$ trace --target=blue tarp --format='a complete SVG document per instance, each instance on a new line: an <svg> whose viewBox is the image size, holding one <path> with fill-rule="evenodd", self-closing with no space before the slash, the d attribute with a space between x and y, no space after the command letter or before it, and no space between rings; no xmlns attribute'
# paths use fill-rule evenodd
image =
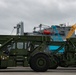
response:
<svg viewBox="0 0 76 75"><path fill-rule="evenodd" d="M61 46L49 46L49 50L54 51L60 47ZM61 53L65 52L64 51L64 48L63 47L62 49L58 51Z"/></svg>

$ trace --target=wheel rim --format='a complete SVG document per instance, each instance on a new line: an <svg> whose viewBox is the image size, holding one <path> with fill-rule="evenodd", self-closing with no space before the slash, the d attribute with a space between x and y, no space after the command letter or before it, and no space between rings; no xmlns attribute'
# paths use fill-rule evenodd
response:
<svg viewBox="0 0 76 75"><path fill-rule="evenodd" d="M36 63L38 67L44 67L46 64L46 60L43 58L38 58Z"/></svg>

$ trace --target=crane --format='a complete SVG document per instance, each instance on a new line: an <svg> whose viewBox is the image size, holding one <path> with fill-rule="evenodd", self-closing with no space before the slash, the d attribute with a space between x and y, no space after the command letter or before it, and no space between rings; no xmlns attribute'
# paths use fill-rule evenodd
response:
<svg viewBox="0 0 76 75"><path fill-rule="evenodd" d="M59 35L59 31L57 29L56 25L52 25L51 28L53 29L54 33L52 36L53 41L63 41L63 40L60 34ZM57 46L51 45L53 46L49 46L49 49L52 51L54 51L60 47L58 46ZM62 48L59 52L60 54L60 52L64 52L64 48ZM55 35L56 32L57 35Z"/></svg>
<svg viewBox="0 0 76 75"><path fill-rule="evenodd" d="M52 38L53 38L54 41L63 41L62 37L60 36L59 31L58 31L56 26L54 25L51 26L54 31L57 35L54 34Z"/></svg>
<svg viewBox="0 0 76 75"><path fill-rule="evenodd" d="M76 24L72 25L72 26L66 37L66 39L70 38L74 32L76 28Z"/></svg>

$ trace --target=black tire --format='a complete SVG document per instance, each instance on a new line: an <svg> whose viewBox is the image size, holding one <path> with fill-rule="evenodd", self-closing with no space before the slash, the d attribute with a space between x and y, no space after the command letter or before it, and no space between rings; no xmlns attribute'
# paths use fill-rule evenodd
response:
<svg viewBox="0 0 76 75"><path fill-rule="evenodd" d="M59 61L58 57L54 55L53 58L54 56L54 60L55 64L48 69L57 69L59 62ZM51 61L50 60L50 62L51 62Z"/></svg>
<svg viewBox="0 0 76 75"><path fill-rule="evenodd" d="M37 54L32 57L30 62L30 66L34 71L39 72L43 72L47 71L48 67L49 69L50 62L49 58L46 54L40 53Z"/></svg>
<svg viewBox="0 0 76 75"><path fill-rule="evenodd" d="M51 69L57 69L58 65L53 65L55 66L48 68Z"/></svg>
<svg viewBox="0 0 76 75"><path fill-rule="evenodd" d="M0 66L0 70L1 69L6 69L8 67L4 67ZM1 65L1 59L0 61L0 65Z"/></svg>
<svg viewBox="0 0 76 75"><path fill-rule="evenodd" d="M0 69L7 69L7 67L0 67Z"/></svg>
<svg viewBox="0 0 76 75"><path fill-rule="evenodd" d="M66 61L60 61L59 66L62 67L68 67L70 65L67 65Z"/></svg>

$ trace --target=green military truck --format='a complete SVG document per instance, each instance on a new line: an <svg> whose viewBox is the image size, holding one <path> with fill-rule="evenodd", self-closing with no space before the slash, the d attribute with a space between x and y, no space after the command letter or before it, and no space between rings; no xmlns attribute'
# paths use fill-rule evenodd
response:
<svg viewBox="0 0 76 75"><path fill-rule="evenodd" d="M58 41L53 41L49 35L33 35L26 34L22 35L0 35L0 69L6 69L8 67L15 67L19 66L26 67L31 67L34 71L41 72L47 71L49 69L55 69L59 66L64 67L73 66L71 65L76 65L76 38L72 38L68 39L65 41L60 42ZM53 52L51 50L50 52L48 47L49 45L52 46L52 45L55 46L59 46L59 48ZM64 48L64 52L62 53L57 52L62 49L63 48Z"/></svg>
<svg viewBox="0 0 76 75"><path fill-rule="evenodd" d="M0 35L0 68L14 67L18 66L29 67L29 66L35 71L45 71L50 68L53 69L57 68L57 66L66 67L72 65L76 65L76 38L71 38L66 41L61 42L53 41L51 40L50 36L42 36L26 35L22 35L24 36L20 35L21 36L16 35ZM53 52L48 51L48 46L50 45L54 45L59 46L59 48ZM58 51L62 49L63 47L65 51L63 52L65 53L59 53Z"/></svg>
<svg viewBox="0 0 76 75"><path fill-rule="evenodd" d="M35 71L45 71L49 68L50 64L50 56L48 52L46 52L47 48L47 46L46 42L49 42L50 41L50 37L48 36L41 36L27 35L19 35L21 36L17 35L0 35L0 68L14 67L18 66L29 67L29 66ZM53 62L51 64L55 63L57 62Z"/></svg>

